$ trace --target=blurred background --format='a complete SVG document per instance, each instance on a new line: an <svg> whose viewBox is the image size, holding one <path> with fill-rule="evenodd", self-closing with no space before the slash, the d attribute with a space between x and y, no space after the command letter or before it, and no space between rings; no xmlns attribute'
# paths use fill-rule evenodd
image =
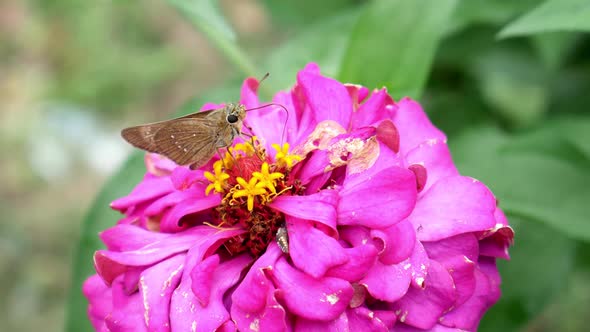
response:
<svg viewBox="0 0 590 332"><path fill-rule="evenodd" d="M590 6L586 0L529 0L510 2L499 0L444 0L388 1L332 0L323 1L203 0L87 1L79 0L0 0L0 327L2 331L60 331L66 324L71 332L86 329L85 302L80 293L80 283L92 272L91 253L100 246L96 233L116 222L118 216L107 208L112 199L127 194L143 173L141 155L127 146L118 134L122 127L164 119L198 109L204 102L224 102L238 100L240 82L247 76L261 77L266 71L272 74L263 92L267 97L294 84L296 71L311 61L319 63L324 74L371 87L387 86L394 97L409 95L420 100L436 125L447 133L454 159L462 173L483 180L498 197L517 233L511 263L501 262L503 298L483 319L481 331L583 331L590 308L590 59Z"/></svg>

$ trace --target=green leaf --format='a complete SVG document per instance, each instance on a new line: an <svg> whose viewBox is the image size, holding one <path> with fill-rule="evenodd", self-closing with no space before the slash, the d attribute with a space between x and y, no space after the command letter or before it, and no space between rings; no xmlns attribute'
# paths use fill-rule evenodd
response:
<svg viewBox="0 0 590 332"><path fill-rule="evenodd" d="M519 218L513 215L508 215L511 225L515 230L515 243L510 249L511 261L498 260L498 266L502 279L501 287L502 295L499 302L488 311L484 316L478 331L513 331L543 311L545 307L554 301L566 287L564 280L572 273L574 266L576 244L570 239L551 228L527 219Z"/></svg>
<svg viewBox="0 0 590 332"><path fill-rule="evenodd" d="M265 62L267 70L272 74L269 80L276 89L287 89L293 85L297 72L310 62L316 62L320 67L323 73L329 76L334 76L338 73L349 33L359 15L357 11L342 11L311 25L294 38L283 44L270 55Z"/></svg>
<svg viewBox="0 0 590 332"><path fill-rule="evenodd" d="M590 176L588 172L590 156L581 138L577 140L572 137L585 137L590 130L590 119L579 117L576 121L583 125L576 127L563 120L555 120L542 129L527 134L511 137L491 128L476 128L449 141L454 158L462 174L472 176L481 180L490 187L499 200L501 207L508 212L540 223L544 223L573 238L590 242L590 224L587 219L590 214L590 207L587 203L590 198Z"/></svg>
<svg viewBox="0 0 590 332"><path fill-rule="evenodd" d="M325 0L321 1L313 0L282 1L270 0L264 0L262 1L269 10L272 20L283 27L287 25L304 26L317 21L324 20L331 17L336 13L354 6L359 6L358 0Z"/></svg>
<svg viewBox="0 0 590 332"><path fill-rule="evenodd" d="M456 4L456 0L416 0L412 1L394 0L378 0L370 3L364 11L354 27L343 62L339 77L341 81L358 83L372 88L386 86L395 97L408 96L415 98L420 96L430 70L436 49L448 23L449 18Z"/></svg>
<svg viewBox="0 0 590 332"><path fill-rule="evenodd" d="M539 121L548 109L549 90L548 75L543 65L528 52L522 51L515 47L504 46L483 54L473 61L472 70L477 81L483 97L496 112L513 127L527 127Z"/></svg>
<svg viewBox="0 0 590 332"><path fill-rule="evenodd" d="M145 171L144 160L144 153L136 150L127 161L106 184L92 205L83 223L79 241L72 266L72 280L69 292L65 332L73 332L92 331L87 315L87 307L88 303L81 291L83 282L91 275L95 273L93 265L93 253L103 247L98 236L99 232L115 225L116 221L122 216L109 208L110 202L129 193L135 185L139 183ZM224 102L238 99L239 85L235 84L206 93L202 96L194 99L187 103L176 115L178 116L197 111L205 102Z"/></svg>
<svg viewBox="0 0 590 332"><path fill-rule="evenodd" d="M500 31L497 37L503 38L558 31L590 31L590 2L586 0L549 0L527 13L510 24Z"/></svg>
<svg viewBox="0 0 590 332"><path fill-rule="evenodd" d="M461 0L458 5L453 15L453 19L450 23L450 30L455 31L469 25L478 24L482 24L495 25L504 23L510 19L524 11L529 10L542 1L538 0L522 0L516 1L494 0Z"/></svg>
<svg viewBox="0 0 590 332"><path fill-rule="evenodd" d="M226 57L232 64L246 76L251 76L256 77L260 76L260 72L245 53L239 47L236 42L235 34L218 9L216 5L217 1L211 0L166 0L182 14L208 38Z"/></svg>

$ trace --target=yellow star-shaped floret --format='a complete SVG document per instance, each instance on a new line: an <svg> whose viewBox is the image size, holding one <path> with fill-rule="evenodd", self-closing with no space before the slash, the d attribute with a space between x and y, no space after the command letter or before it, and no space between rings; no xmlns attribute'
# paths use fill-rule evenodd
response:
<svg viewBox="0 0 590 332"><path fill-rule="evenodd" d="M207 186L206 191L207 196L212 189L219 193L222 193L225 182L230 176L229 174L223 172L222 169L223 161L219 160L214 163L214 174L207 171L203 175L212 183Z"/></svg>
<svg viewBox="0 0 590 332"><path fill-rule="evenodd" d="M284 143L282 147L276 143L271 145L277 152L275 159L277 164L281 167L285 166L288 170L293 166L294 162L299 161L302 159L300 156L288 153L290 147L289 143Z"/></svg>
<svg viewBox="0 0 590 332"><path fill-rule="evenodd" d="M252 142L247 142L235 144L234 151L242 151L247 156L252 156L256 152L253 145L256 140L256 136L252 137Z"/></svg>
<svg viewBox="0 0 590 332"><path fill-rule="evenodd" d="M285 176L279 172L269 173L269 166L267 162L264 162L261 167L261 171L252 173L253 178L259 179L258 185L268 188L273 194L276 194L276 190L275 185L276 180Z"/></svg>
<svg viewBox="0 0 590 332"><path fill-rule="evenodd" d="M237 181L239 185L240 189L234 191L233 196L234 199L241 197L247 197L247 206L249 211L253 211L254 198L258 195L262 195L266 193L264 186L259 183L257 178L253 177L247 183L242 177L237 177Z"/></svg>

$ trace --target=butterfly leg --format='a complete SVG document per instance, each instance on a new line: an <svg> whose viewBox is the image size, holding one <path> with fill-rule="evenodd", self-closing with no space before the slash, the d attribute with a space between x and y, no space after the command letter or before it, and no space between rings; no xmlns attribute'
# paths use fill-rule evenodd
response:
<svg viewBox="0 0 590 332"><path fill-rule="evenodd" d="M263 160L262 156L258 155L260 154L256 152L255 139L254 141L255 136L242 132L241 135L245 136L250 139L244 141L248 143L253 147L253 148L257 157L261 160ZM252 129L250 127L246 126L249 130L251 133L252 131Z"/></svg>

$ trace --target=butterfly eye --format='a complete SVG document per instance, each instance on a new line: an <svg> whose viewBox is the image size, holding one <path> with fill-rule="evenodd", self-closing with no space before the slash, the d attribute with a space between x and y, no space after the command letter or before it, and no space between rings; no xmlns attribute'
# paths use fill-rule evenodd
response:
<svg viewBox="0 0 590 332"><path fill-rule="evenodd" d="M236 123L238 121L238 117L235 115L231 114L227 116L227 121L231 124Z"/></svg>

